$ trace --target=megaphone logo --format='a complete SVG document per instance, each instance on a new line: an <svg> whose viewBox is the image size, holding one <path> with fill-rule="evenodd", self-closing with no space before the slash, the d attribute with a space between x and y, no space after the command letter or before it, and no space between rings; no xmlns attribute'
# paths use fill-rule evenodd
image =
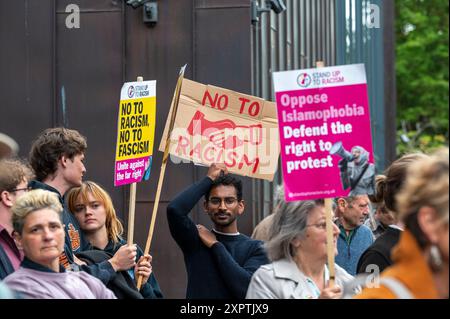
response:
<svg viewBox="0 0 450 319"><path fill-rule="evenodd" d="M343 147L342 142L338 141L340 142L337 142L332 146L330 150L330 154L333 155L337 154L338 155L342 158L349 162L353 161L355 159L354 156Z"/></svg>

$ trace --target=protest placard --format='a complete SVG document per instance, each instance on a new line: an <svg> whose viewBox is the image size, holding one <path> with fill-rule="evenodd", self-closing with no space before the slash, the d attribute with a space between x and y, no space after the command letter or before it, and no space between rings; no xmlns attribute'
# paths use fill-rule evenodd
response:
<svg viewBox="0 0 450 319"><path fill-rule="evenodd" d="M149 253L154 231L158 209L165 173L166 168L169 155L170 141L167 136L170 136L174 126L175 120L175 116L177 112L181 90L181 86L184 78L184 75L187 65L184 65L180 70L174 94L172 102L172 107L169 111L168 120L168 124L166 134L165 147L163 151L164 152L161 166L157 189L156 192L151 221L149 230L144 251L144 255ZM143 281L143 276L139 275L137 279L137 287L140 291Z"/></svg>
<svg viewBox="0 0 450 319"><path fill-rule="evenodd" d="M140 182L143 178L147 179L150 171L154 140L156 111L156 81L146 81L144 82L129 82L124 84L121 90L121 96L119 108L118 125L114 178L114 185L117 186Z"/></svg>
<svg viewBox="0 0 450 319"><path fill-rule="evenodd" d="M169 153L179 158L207 165L214 163L224 163L230 172L237 174L271 181L276 171L279 153L279 141L275 103L266 101L260 98L235 92L229 90L184 79L182 85L174 126L170 139L171 140ZM164 151L170 117L173 107L173 102L163 135L159 150Z"/></svg>
<svg viewBox="0 0 450 319"><path fill-rule="evenodd" d="M363 64L351 65L281 72L277 72L273 74L276 97L281 144L282 166L286 200L291 201L374 193L374 165L365 69Z"/></svg>

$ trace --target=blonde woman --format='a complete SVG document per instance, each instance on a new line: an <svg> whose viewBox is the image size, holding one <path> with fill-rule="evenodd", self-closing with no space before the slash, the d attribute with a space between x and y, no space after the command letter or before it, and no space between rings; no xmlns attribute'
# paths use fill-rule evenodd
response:
<svg viewBox="0 0 450 319"><path fill-rule="evenodd" d="M110 196L101 186L91 181L84 181L80 187L72 188L67 195L67 201L69 209L77 220L84 234L90 243L93 249L100 249L112 255L122 246L128 244L121 236L123 232L123 227L117 216ZM134 268L127 270L130 276L133 280L139 276L143 276L143 283L140 292L145 299L163 298L160 288L152 271L150 255L143 255L142 249L137 246L137 264Z"/></svg>
<svg viewBox="0 0 450 319"><path fill-rule="evenodd" d="M394 264L382 273L379 288L367 288L356 298L379 298L384 299L389 298L408 299L412 298L425 299L449 298L449 266L448 262L449 252L449 159L448 148L445 148L429 158L418 160L408 170L407 178L403 188L397 197L399 219L405 224L405 230L401 235L399 243L394 247L392 257Z"/></svg>

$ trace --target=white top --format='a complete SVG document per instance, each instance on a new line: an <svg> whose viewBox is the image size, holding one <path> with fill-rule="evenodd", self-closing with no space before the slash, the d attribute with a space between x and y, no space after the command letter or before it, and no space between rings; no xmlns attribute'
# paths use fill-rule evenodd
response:
<svg viewBox="0 0 450 319"><path fill-rule="evenodd" d="M230 236L236 236L241 234L239 232L233 233L225 233L218 231L215 229L213 229L213 233L214 232L221 235Z"/></svg>
<svg viewBox="0 0 450 319"><path fill-rule="evenodd" d="M313 280L303 274L294 261L290 261L286 259L282 259L266 265L261 266L253 275L246 296L247 299L317 299L320 295L320 290L316 285ZM342 268L335 264L335 269L336 275L335 284L343 288L344 283L351 281L354 277L349 274ZM325 264L325 281L329 281L329 271Z"/></svg>

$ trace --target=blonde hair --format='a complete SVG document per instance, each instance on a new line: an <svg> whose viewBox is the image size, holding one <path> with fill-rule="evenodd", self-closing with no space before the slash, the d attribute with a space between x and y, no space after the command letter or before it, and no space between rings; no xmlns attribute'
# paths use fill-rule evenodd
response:
<svg viewBox="0 0 450 319"><path fill-rule="evenodd" d="M80 187L73 188L68 192L67 197L67 201L69 209L73 215L73 213L75 210L76 203L79 197L86 206L89 203L88 196L89 193L97 200L101 202L105 209L106 215L106 220L105 224L109 240L111 240L115 243L119 242L123 233L123 227L121 223L116 214L111 197L109 195L102 187L94 182L90 181L84 181Z"/></svg>
<svg viewBox="0 0 450 319"><path fill-rule="evenodd" d="M414 214L418 212L421 207L430 207L435 210L440 219L448 223L449 219L449 152L448 148L443 148L438 151L429 157L418 161L411 166L408 171L408 175L403 188L397 197L397 201L399 209L399 218L404 221Z"/></svg>
<svg viewBox="0 0 450 319"><path fill-rule="evenodd" d="M12 218L13 228L17 233L22 234L23 228L25 221L26 217L31 213L43 209L50 209L56 212L59 216L61 222L62 222L61 215L63 208L56 193L40 189L36 189L26 193L17 199L15 203L12 208L13 213Z"/></svg>

